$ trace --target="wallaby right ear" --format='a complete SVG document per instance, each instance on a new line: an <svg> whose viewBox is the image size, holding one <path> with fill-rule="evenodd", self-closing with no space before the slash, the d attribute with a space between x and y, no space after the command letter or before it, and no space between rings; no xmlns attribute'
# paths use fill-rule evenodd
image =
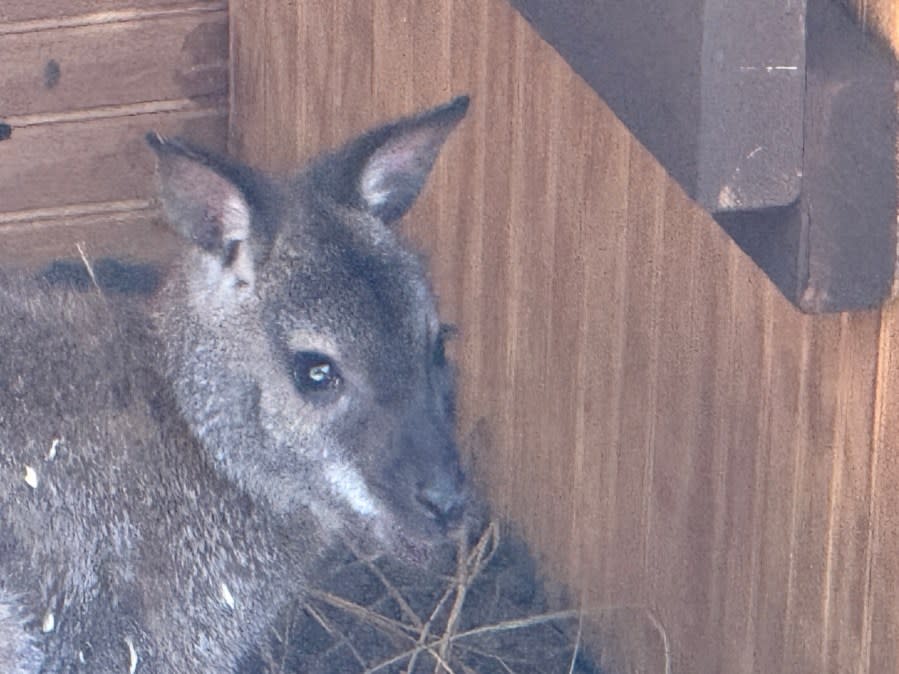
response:
<svg viewBox="0 0 899 674"><path fill-rule="evenodd" d="M320 169L321 187L340 203L364 210L387 223L395 222L409 209L424 185L443 143L466 113L470 102L468 96L459 96L451 101L416 116L402 119L373 130L352 141L331 157L326 165Z"/></svg>
<svg viewBox="0 0 899 674"><path fill-rule="evenodd" d="M177 138L169 139L151 131L145 138L158 157L157 171L160 187L160 196L168 222L176 232L206 251L227 258L249 235L251 212L246 197L240 187L217 166L212 158Z"/></svg>

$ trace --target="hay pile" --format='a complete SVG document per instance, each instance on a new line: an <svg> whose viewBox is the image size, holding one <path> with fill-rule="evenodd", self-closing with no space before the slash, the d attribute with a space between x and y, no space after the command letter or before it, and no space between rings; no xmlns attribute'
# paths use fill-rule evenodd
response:
<svg viewBox="0 0 899 674"><path fill-rule="evenodd" d="M534 563L523 544L512 537L499 535L499 527L493 522L469 545L449 546L426 568L386 558L366 562L346 548L336 551L330 561L334 572L324 587L316 589L303 605L292 606L271 638L246 665L246 669L259 674L318 673L361 674L569 674L598 674L599 670L581 643L581 615L576 611L548 611L548 601L535 573Z"/></svg>

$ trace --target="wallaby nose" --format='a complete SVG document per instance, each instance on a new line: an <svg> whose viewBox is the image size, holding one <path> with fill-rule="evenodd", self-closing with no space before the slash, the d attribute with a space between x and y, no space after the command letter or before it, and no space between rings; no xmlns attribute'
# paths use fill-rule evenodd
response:
<svg viewBox="0 0 899 674"><path fill-rule="evenodd" d="M443 477L421 487L417 497L419 501L428 511L435 520L442 526L449 527L457 523L463 514L465 502L465 496L461 475L452 477Z"/></svg>

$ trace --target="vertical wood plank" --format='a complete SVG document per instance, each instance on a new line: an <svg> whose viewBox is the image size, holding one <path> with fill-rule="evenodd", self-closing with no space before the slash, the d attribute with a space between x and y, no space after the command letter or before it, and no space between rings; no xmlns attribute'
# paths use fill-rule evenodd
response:
<svg viewBox="0 0 899 674"><path fill-rule="evenodd" d="M272 0L232 0L229 6L231 20L230 37L230 88L229 148L232 153L251 163L273 170L283 170L296 162L300 144L296 115L301 92L298 86L298 62L301 57L298 38L301 29L296 2L276 2Z"/></svg>
<svg viewBox="0 0 899 674"><path fill-rule="evenodd" d="M893 0L844 0L852 9L863 29L879 35L896 50L899 33L899 5Z"/></svg>
<svg viewBox="0 0 899 674"><path fill-rule="evenodd" d="M896 669L899 608L894 589L898 574L895 441L899 419L895 381L897 310L843 317L810 317L799 314L705 214L692 204L607 108L503 0L402 1L348 9L343 2L261 5L234 0L234 33L261 37L236 42L233 135L239 150L273 168L384 120L440 103L458 92L472 93L472 112L448 144L421 201L410 214L407 232L430 254L445 316L460 323L461 336L454 348L461 370L461 436L486 419L486 431L472 447L476 472L500 511L513 517L534 543L544 567L597 611L604 652L624 670L660 671L667 656L673 672L882 672ZM894 32L895 1L876 0L878 21ZM299 117L301 130L260 127ZM295 33L271 40L272 29ZM279 51L295 43L301 56Z"/></svg>
<svg viewBox="0 0 899 674"><path fill-rule="evenodd" d="M866 600L863 653L854 672L899 671L899 620L896 616L896 589L899 585L899 491L895 487L899 469L899 368L899 305L894 304L884 310L879 337L879 352L876 401L874 412L874 440L870 475L872 492L871 512L873 520L868 538L871 546L871 553L866 565L868 574L864 593Z"/></svg>

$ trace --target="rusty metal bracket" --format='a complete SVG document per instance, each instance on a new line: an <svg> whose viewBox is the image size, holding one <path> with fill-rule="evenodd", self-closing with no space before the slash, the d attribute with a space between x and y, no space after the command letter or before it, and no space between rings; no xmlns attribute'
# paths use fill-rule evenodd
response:
<svg viewBox="0 0 899 674"><path fill-rule="evenodd" d="M839 0L628 0L509 0L597 92L690 195L703 206L797 306L808 312L831 312L876 307L893 295L897 257L896 102L897 62L888 47L864 32Z"/></svg>

